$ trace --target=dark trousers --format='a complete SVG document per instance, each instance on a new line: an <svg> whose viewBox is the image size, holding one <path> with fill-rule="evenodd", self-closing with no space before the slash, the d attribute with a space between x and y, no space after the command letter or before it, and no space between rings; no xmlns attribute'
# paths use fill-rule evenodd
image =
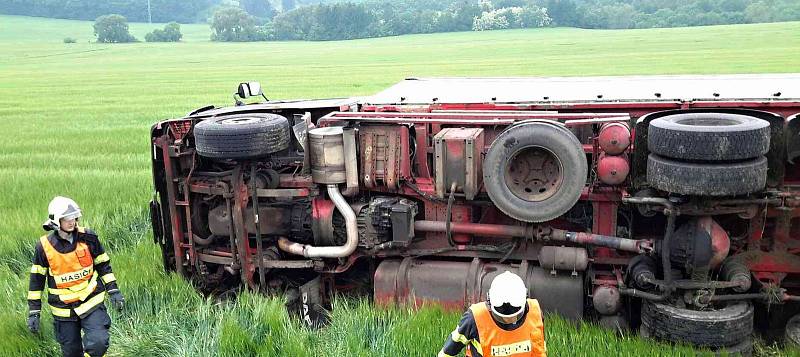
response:
<svg viewBox="0 0 800 357"><path fill-rule="evenodd" d="M61 346L62 352L64 357L84 357L84 350L89 356L96 357L103 356L106 352L109 346L109 330L111 323L110 317L106 311L105 306L101 306L81 320L73 321L63 321L55 320L54 323L56 339ZM81 329L83 329L84 334L81 338Z"/></svg>

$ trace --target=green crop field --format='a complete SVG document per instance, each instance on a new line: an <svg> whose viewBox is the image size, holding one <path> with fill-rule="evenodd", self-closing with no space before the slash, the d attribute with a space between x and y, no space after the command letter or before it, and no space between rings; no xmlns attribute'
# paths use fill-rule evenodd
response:
<svg viewBox="0 0 800 357"><path fill-rule="evenodd" d="M155 121L179 116L205 104L230 105L236 84L243 80L260 80L269 98L328 97L371 94L408 76L560 76L650 74L800 72L800 22L649 30L586 30L562 28L421 35L335 42L211 43L207 25L183 25L183 43L93 44L91 22L0 16L0 181L0 337L0 356L58 356L48 312L44 314L42 337L31 336L25 326L28 271L34 243L40 235L48 201L57 194L75 198L84 210L83 224L94 228L111 251L112 263L128 303L126 312L113 314L111 356L308 356L317 354L335 356L434 356L461 314L429 308L416 312L399 309L376 309L364 301L336 300L332 325L316 332L287 317L280 300L246 293L234 302L221 303L200 297L183 279L162 273L159 251L151 242L146 207L152 193L149 160L149 128ZM625 356L688 355L698 353L688 348L661 345L585 325L577 326L552 317L546 321L548 346L552 356L620 355ZM142 40L146 32L162 25L131 24L132 33ZM772 355L798 353L759 345L759 354ZM64 37L77 38L77 44L62 44Z"/></svg>

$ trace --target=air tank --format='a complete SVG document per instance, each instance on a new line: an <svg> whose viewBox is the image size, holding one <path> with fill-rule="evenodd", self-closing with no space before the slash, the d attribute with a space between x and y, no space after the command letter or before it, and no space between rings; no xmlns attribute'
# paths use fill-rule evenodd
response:
<svg viewBox="0 0 800 357"><path fill-rule="evenodd" d="M598 160L597 169L598 178L604 183L608 185L618 185L624 182L628 175L630 170L630 166L626 156L623 155L619 156L614 156L603 154L601 154Z"/></svg>
<svg viewBox="0 0 800 357"><path fill-rule="evenodd" d="M601 149L608 155L617 155L621 154L629 147L630 143L631 132L627 125L623 123L615 122L617 123L607 123L602 126L598 138L598 143Z"/></svg>

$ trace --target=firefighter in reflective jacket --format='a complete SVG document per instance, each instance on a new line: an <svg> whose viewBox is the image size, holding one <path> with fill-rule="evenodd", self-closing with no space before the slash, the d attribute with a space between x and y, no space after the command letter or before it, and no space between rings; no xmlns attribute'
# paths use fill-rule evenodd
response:
<svg viewBox="0 0 800 357"><path fill-rule="evenodd" d="M29 308L28 327L34 334L39 332L42 293L46 283L48 295L47 299L54 318L54 326L55 334L65 357L92 356L103 356L108 349L110 321L104 303L107 293L115 308L122 310L124 300L117 286L116 280L111 268L109 256L104 250L94 231L77 226L77 221L81 214L80 208L73 200L63 197L56 197L48 204L49 218L42 226L51 233L41 237L36 245L27 297ZM81 330L85 333L82 339Z"/></svg>
<svg viewBox="0 0 800 357"><path fill-rule="evenodd" d="M487 301L474 304L464 313L459 324L446 341L438 357L455 356L466 347L466 356L478 357L505 356L546 356L546 347L542 315L537 299L527 299L527 289L519 276L507 271L494 278L489 289Z"/></svg>

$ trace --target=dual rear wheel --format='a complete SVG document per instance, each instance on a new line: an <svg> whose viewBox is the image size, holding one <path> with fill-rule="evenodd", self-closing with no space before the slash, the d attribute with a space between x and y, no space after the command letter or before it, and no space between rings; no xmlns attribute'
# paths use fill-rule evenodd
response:
<svg viewBox="0 0 800 357"><path fill-rule="evenodd" d="M766 186L767 170L767 161L765 157L770 145L770 125L767 121L746 115L719 113L684 113L664 116L651 121L648 130L648 148L651 153L647 163L647 178L650 185L663 191L687 195L708 196L731 196L747 194L762 190Z"/></svg>

